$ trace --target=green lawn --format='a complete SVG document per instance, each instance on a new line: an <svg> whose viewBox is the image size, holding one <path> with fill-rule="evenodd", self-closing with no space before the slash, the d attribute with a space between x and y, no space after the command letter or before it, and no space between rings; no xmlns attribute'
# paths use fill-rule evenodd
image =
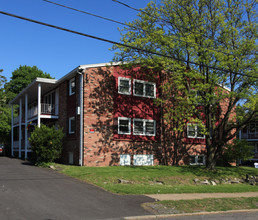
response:
<svg viewBox="0 0 258 220"><path fill-rule="evenodd" d="M193 200L166 201L162 201L153 203L146 203L145 202L144 207L151 211L154 214L170 214L189 213L204 212L221 211L234 210L253 209L257 209L258 207L258 197L253 197L245 198L241 197L243 198L218 198Z"/></svg>
<svg viewBox="0 0 258 220"><path fill-rule="evenodd" d="M123 167L119 166L105 167L82 167L66 165L54 164L63 174L94 184L114 193L125 194L134 194L179 193L202 193L225 192L247 192L258 191L258 187L245 184L222 184L214 186L210 185L195 185L193 179L197 178L201 180L206 179L211 180L224 178L244 178L246 174L251 175L258 175L258 169L250 167L217 167L216 171L212 172L205 169L205 167L195 166L162 166L140 167ZM131 183L125 184L118 183L118 179L128 180ZM160 181L163 184L159 184Z"/></svg>

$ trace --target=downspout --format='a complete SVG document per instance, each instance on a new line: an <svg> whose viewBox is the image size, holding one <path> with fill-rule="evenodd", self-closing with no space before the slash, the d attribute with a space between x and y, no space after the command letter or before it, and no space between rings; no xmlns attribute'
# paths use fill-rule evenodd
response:
<svg viewBox="0 0 258 220"><path fill-rule="evenodd" d="M79 105L80 111L79 109L80 115L80 135L79 152L79 165L82 166L83 166L83 97L84 99L83 92L83 69L78 69L77 72L79 75L79 94L80 92L79 98Z"/></svg>

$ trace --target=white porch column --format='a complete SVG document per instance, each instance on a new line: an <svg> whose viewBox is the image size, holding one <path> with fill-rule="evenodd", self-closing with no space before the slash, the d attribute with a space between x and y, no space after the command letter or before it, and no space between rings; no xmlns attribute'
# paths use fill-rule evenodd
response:
<svg viewBox="0 0 258 220"><path fill-rule="evenodd" d="M40 119L41 115L41 85L39 82L38 87L38 127L40 127L40 123L41 123Z"/></svg>
<svg viewBox="0 0 258 220"><path fill-rule="evenodd" d="M21 152L22 138L22 99L20 99L19 108L19 158L21 158Z"/></svg>
<svg viewBox="0 0 258 220"><path fill-rule="evenodd" d="M59 115L59 89L58 87L55 91L55 115Z"/></svg>
<svg viewBox="0 0 258 220"><path fill-rule="evenodd" d="M25 94L25 159L27 159L27 155L28 143L28 132L27 127L28 111L28 94Z"/></svg>
<svg viewBox="0 0 258 220"><path fill-rule="evenodd" d="M13 114L13 103L11 106L11 156L14 156L13 152L15 151L13 151L14 147L14 131L13 126L14 122L12 121L14 121Z"/></svg>

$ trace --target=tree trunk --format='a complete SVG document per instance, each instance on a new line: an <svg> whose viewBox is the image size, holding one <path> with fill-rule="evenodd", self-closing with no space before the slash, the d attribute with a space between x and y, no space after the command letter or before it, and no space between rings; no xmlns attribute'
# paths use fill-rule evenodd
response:
<svg viewBox="0 0 258 220"><path fill-rule="evenodd" d="M211 154L207 154L206 164L206 168L209 170L214 170L215 169L216 161L215 157L213 156L216 154L213 153L209 153Z"/></svg>
<svg viewBox="0 0 258 220"><path fill-rule="evenodd" d="M215 168L215 166L217 161L216 148L216 144L212 143L210 139L206 139L207 156L206 161L206 168L210 170L214 170Z"/></svg>

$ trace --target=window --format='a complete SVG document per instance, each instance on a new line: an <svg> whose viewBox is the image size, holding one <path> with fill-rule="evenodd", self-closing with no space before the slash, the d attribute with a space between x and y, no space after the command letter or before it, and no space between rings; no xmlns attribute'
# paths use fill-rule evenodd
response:
<svg viewBox="0 0 258 220"><path fill-rule="evenodd" d="M131 95L131 79L127 78L119 77L118 80L118 93L122 94Z"/></svg>
<svg viewBox="0 0 258 220"><path fill-rule="evenodd" d="M75 132L75 117L70 117L69 120L69 134L74 134Z"/></svg>
<svg viewBox="0 0 258 220"><path fill-rule="evenodd" d="M69 82L69 94L70 96L74 94L75 94L75 78L72 78Z"/></svg>
<svg viewBox="0 0 258 220"><path fill-rule="evenodd" d="M55 92L52 92L48 93L48 94L44 96L44 103L47 104L53 104L51 105L55 104Z"/></svg>
<svg viewBox="0 0 258 220"><path fill-rule="evenodd" d="M190 165L205 165L205 156L201 155L194 155L190 156Z"/></svg>
<svg viewBox="0 0 258 220"><path fill-rule="evenodd" d="M156 134L156 121L154 120L138 119L133 119L133 133L134 135L138 135L155 136Z"/></svg>
<svg viewBox="0 0 258 220"><path fill-rule="evenodd" d="M249 145L253 146L253 149L254 153L258 153L258 143L252 142L254 143L249 143Z"/></svg>
<svg viewBox="0 0 258 220"><path fill-rule="evenodd" d="M135 96L139 96L151 98L155 98L156 96L156 84L151 82L149 82L138 80L134 80L134 88L133 93Z"/></svg>
<svg viewBox="0 0 258 220"><path fill-rule="evenodd" d="M201 127L196 124L187 124L187 137L190 138L201 138L201 139L205 138L205 136L202 132L202 131Z"/></svg>
<svg viewBox="0 0 258 220"><path fill-rule="evenodd" d="M203 91L198 91L194 89L193 89L191 90L190 91L190 97L194 99L194 104L199 105L203 105L205 103L203 99L204 93Z"/></svg>
<svg viewBox="0 0 258 220"><path fill-rule="evenodd" d="M131 120L132 119L128 118L119 117L118 120L118 134L131 134Z"/></svg>
<svg viewBox="0 0 258 220"><path fill-rule="evenodd" d="M258 132L258 123L252 122L251 122L249 126L249 133L252 134L256 134L254 133Z"/></svg>

